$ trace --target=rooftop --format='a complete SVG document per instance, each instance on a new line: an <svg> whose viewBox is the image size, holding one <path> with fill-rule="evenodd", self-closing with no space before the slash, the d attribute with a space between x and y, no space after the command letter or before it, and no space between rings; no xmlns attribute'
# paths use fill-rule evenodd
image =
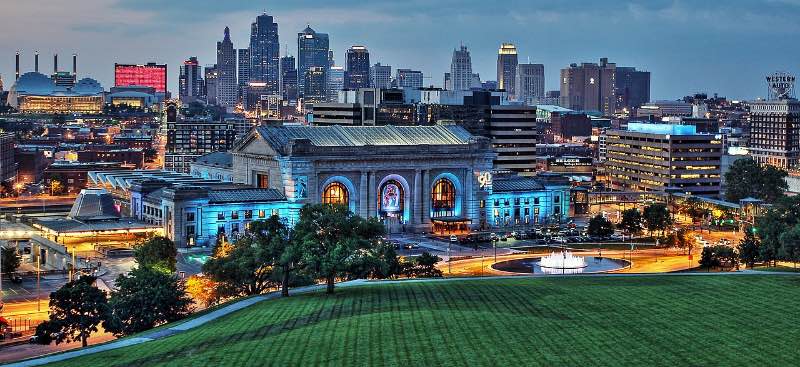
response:
<svg viewBox="0 0 800 367"><path fill-rule="evenodd" d="M232 154L228 152L214 152L196 158L195 163L208 166L231 168L232 166Z"/></svg>
<svg viewBox="0 0 800 367"><path fill-rule="evenodd" d="M628 123L628 131L652 134L660 134L667 135L665 134L678 135L698 135L695 125L660 124L648 123Z"/></svg>
<svg viewBox="0 0 800 367"><path fill-rule="evenodd" d="M209 191L209 203L235 203L254 202L277 201L281 201L286 199L284 195L278 189L256 188L243 188L239 189L213 190Z"/></svg>
<svg viewBox="0 0 800 367"><path fill-rule="evenodd" d="M256 130L275 150L282 151L288 146L290 141L296 139L307 139L315 146L341 147L346 146L402 146L425 145L468 145L474 137L461 127L452 125L444 126L440 125L432 126L350 126L346 127L338 126L259 126Z"/></svg>

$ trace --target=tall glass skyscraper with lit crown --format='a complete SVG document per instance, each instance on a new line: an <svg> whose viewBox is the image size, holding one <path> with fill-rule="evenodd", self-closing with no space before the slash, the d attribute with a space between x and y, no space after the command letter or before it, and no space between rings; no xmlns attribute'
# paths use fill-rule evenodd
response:
<svg viewBox="0 0 800 367"><path fill-rule="evenodd" d="M516 94L515 84L518 61L517 49L514 44L508 43L503 43L498 51L497 66L497 78L498 88L505 90L512 99Z"/></svg>
<svg viewBox="0 0 800 367"><path fill-rule="evenodd" d="M355 45L348 49L346 55L345 88L349 89L368 88L370 87L370 68L369 53L366 47Z"/></svg>
<svg viewBox="0 0 800 367"><path fill-rule="evenodd" d="M330 65L329 56L329 38L327 33L318 33L309 26L298 34L298 56L297 65L298 81L298 90L304 93L305 89L306 73L313 67L321 67L327 70ZM323 95L328 93L323 91Z"/></svg>
<svg viewBox="0 0 800 367"><path fill-rule="evenodd" d="M264 13L256 18L255 22L251 24L250 51L250 69L249 82L266 82L266 90L273 94L277 94L279 90L279 82L280 78L279 71L279 55L280 47L278 33L278 25L274 21L273 17Z"/></svg>

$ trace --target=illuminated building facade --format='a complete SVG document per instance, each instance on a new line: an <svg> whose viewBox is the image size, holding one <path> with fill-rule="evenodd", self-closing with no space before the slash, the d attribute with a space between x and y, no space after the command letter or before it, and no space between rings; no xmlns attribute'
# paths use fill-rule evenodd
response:
<svg viewBox="0 0 800 367"><path fill-rule="evenodd" d="M260 126L238 142L231 151L234 182L262 188L276 189L285 195L287 205L293 205L291 217L297 215L296 209L307 203L331 203L348 205L355 214L380 218L389 232L466 232L471 230L539 223L563 219L569 209L569 186L566 180L545 175L537 178L512 175L497 178L493 187L491 169L495 156L489 139L473 136L459 126L353 126Z"/></svg>
<svg viewBox="0 0 800 367"><path fill-rule="evenodd" d="M800 168L800 101L793 99L784 99L769 101L758 101L750 103L750 136L748 149L750 154L757 163L771 165L786 170L795 170Z"/></svg>
<svg viewBox="0 0 800 367"><path fill-rule="evenodd" d="M720 184L722 149L722 140L720 135L698 134L694 125L685 125L629 123L628 130L607 130L606 135L606 155L605 166L613 189L624 191L664 192L668 188L676 188L686 193L701 196L717 196L720 191Z"/></svg>
<svg viewBox="0 0 800 367"><path fill-rule="evenodd" d="M38 72L29 72L22 75L15 83L9 92L8 104L23 113L60 114L98 114L102 112L104 102L102 86L95 79L85 78L80 80L71 88L56 85L52 79Z"/></svg>
<svg viewBox="0 0 800 367"><path fill-rule="evenodd" d="M119 87L130 86L145 86L155 88L157 93L166 93L167 89L167 65L163 64L148 63L143 65L123 64L115 64L115 86Z"/></svg>
<svg viewBox="0 0 800 367"><path fill-rule="evenodd" d="M298 64L297 69L298 89L301 94L305 92L306 75L312 67L318 67L326 69L333 65L329 60L330 55L329 44L329 37L327 33L318 33L309 26L298 34Z"/></svg>
<svg viewBox="0 0 800 367"><path fill-rule="evenodd" d="M288 101L296 101L299 93L298 86L298 73L295 64L295 58L292 56L285 56L281 58L281 73L282 99Z"/></svg>
<svg viewBox="0 0 800 367"><path fill-rule="evenodd" d="M167 136L164 161L164 169L171 171L186 173L190 172L190 165L195 158L205 154L220 151L226 151L231 148L236 136L235 124L231 121L213 121L196 119L167 122Z"/></svg>
<svg viewBox="0 0 800 367"><path fill-rule="evenodd" d="M498 88L507 91L511 99L516 99L516 90L515 86L516 80L516 75L518 63L518 58L516 46L510 43L503 43L498 51L497 66L497 78Z"/></svg>
<svg viewBox="0 0 800 367"><path fill-rule="evenodd" d="M279 83L279 50L280 48L278 30L278 24L274 21L273 17L265 13L256 17L256 21L251 24L250 47L250 65L249 82L261 82L266 83L267 87L271 94L277 94L280 88Z"/></svg>
<svg viewBox="0 0 800 367"><path fill-rule="evenodd" d="M186 59L180 69L179 82L179 97L182 102L187 103L196 101L201 96L202 82L201 69L197 57L190 57L187 61Z"/></svg>

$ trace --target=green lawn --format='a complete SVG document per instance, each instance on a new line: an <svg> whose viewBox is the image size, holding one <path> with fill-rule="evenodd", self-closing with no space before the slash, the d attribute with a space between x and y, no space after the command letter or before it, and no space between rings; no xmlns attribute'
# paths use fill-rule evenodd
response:
<svg viewBox="0 0 800 367"><path fill-rule="evenodd" d="M619 278L599 277L504 279L383 284L338 289L336 296L313 294L263 302L195 330L135 346L62 362L62 366L243 366L250 365L305 366L310 365L395 366L611 366L626 365L669 366L796 365L800 333L800 276L665 276Z"/></svg>

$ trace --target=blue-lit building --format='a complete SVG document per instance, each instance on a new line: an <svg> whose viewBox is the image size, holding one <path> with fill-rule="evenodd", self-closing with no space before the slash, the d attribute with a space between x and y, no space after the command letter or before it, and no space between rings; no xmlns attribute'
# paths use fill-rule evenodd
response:
<svg viewBox="0 0 800 367"><path fill-rule="evenodd" d="M462 126L260 126L252 130L227 153L215 153L201 157L192 166L193 175L154 170L90 172L89 176L93 184L114 193L130 216L147 223L161 225L165 234L180 246L210 245L222 234L230 238L242 233L250 222L277 214L291 226L295 223L303 205L322 203L347 205L351 211L363 217L378 217L385 225L388 232L464 233L483 230L512 230L523 227L564 221L569 212L569 180L561 175L545 173L532 177L492 173L492 165L496 155L488 138L470 135ZM230 176L234 182L222 182Z"/></svg>

